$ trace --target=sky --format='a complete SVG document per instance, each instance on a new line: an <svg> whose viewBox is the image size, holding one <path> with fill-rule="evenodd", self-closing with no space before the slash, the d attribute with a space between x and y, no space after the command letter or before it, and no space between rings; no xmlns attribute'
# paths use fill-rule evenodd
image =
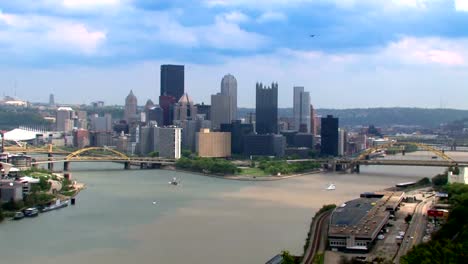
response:
<svg viewBox="0 0 468 264"><path fill-rule="evenodd" d="M292 107L293 86L303 86L310 92L312 105L319 108L415 107L468 109L468 0L192 0L0 0L0 90L3 95L15 96L34 102L47 102L51 92L58 103L86 104L102 99L107 105L122 104L131 88L142 106L149 98L156 102L159 95L159 73L161 64L185 64L185 90L196 103L210 103L210 95L219 92L222 77L230 72L238 80L238 106L252 108L255 104L255 82L279 84L279 107Z"/></svg>

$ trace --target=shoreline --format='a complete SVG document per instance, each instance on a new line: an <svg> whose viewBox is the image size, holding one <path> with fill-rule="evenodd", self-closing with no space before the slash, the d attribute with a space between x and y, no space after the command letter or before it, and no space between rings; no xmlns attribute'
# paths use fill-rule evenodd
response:
<svg viewBox="0 0 468 264"><path fill-rule="evenodd" d="M167 167L165 168L161 168L161 170L173 171L178 172L190 173L198 175L221 179L239 181L253 181L251 182L260 181L272 181L287 180L285 179L300 177L308 175L317 174L323 172L320 170L315 170L307 172L295 174L276 176L263 176L241 175L220 175L205 173L198 172L187 170L178 169L174 167Z"/></svg>

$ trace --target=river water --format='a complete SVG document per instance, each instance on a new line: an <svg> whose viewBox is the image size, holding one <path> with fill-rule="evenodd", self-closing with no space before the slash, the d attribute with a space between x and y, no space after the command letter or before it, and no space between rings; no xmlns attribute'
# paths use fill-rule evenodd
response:
<svg viewBox="0 0 468 264"><path fill-rule="evenodd" d="M0 255L1 263L17 264L30 263L42 264L59 263L101 263L105 264L130 263L243 263L248 264L263 263L285 248L295 254L301 254L311 217L325 203L341 203L357 197L361 192L379 190L402 182L413 181L442 172L443 168L377 166L361 167L361 174L326 173L310 175L278 181L258 182L232 181L185 173L157 170L123 170L123 165L108 163L77 163L72 165L72 177L88 187L77 196L77 204L60 210L41 214L36 218L17 221L6 221L0 225ZM179 187L167 184L175 175L183 181ZM324 191L329 182L336 185L336 191Z"/></svg>

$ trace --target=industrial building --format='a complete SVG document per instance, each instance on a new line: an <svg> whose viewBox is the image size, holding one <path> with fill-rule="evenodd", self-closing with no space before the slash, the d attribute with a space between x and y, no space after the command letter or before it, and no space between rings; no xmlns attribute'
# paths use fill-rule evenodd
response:
<svg viewBox="0 0 468 264"><path fill-rule="evenodd" d="M384 192L380 193L363 193L360 198L347 202L335 209L331 214L328 232L328 241L329 245L332 250L354 251L369 251L375 243L376 238L387 223L391 215L397 208L403 199L404 192Z"/></svg>

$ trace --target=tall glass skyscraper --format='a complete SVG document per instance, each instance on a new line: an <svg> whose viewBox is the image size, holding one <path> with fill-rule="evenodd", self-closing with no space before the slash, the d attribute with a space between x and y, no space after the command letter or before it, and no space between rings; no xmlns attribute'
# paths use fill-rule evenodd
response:
<svg viewBox="0 0 468 264"><path fill-rule="evenodd" d="M160 96L170 96L174 97L177 102L180 99L184 93L184 65L161 65L161 69L160 84L161 91Z"/></svg>
<svg viewBox="0 0 468 264"><path fill-rule="evenodd" d="M256 132L259 134L278 134L278 83L272 83L271 87L264 87L262 83L256 83Z"/></svg>
<svg viewBox="0 0 468 264"><path fill-rule="evenodd" d="M338 145L339 135L338 137L339 123L338 118L333 117L332 115L329 115L325 118L321 117L321 154L328 156L338 156Z"/></svg>
<svg viewBox="0 0 468 264"><path fill-rule="evenodd" d="M221 82L221 94L224 95L229 96L230 100L229 111L229 119L226 123L231 123L232 121L237 119L237 81L233 75L229 74L228 74L223 77L223 78Z"/></svg>
<svg viewBox="0 0 468 264"><path fill-rule="evenodd" d="M293 109L294 121L294 129L298 131L308 133L311 131L310 128L310 96L309 92L305 92L303 87L294 87Z"/></svg>

